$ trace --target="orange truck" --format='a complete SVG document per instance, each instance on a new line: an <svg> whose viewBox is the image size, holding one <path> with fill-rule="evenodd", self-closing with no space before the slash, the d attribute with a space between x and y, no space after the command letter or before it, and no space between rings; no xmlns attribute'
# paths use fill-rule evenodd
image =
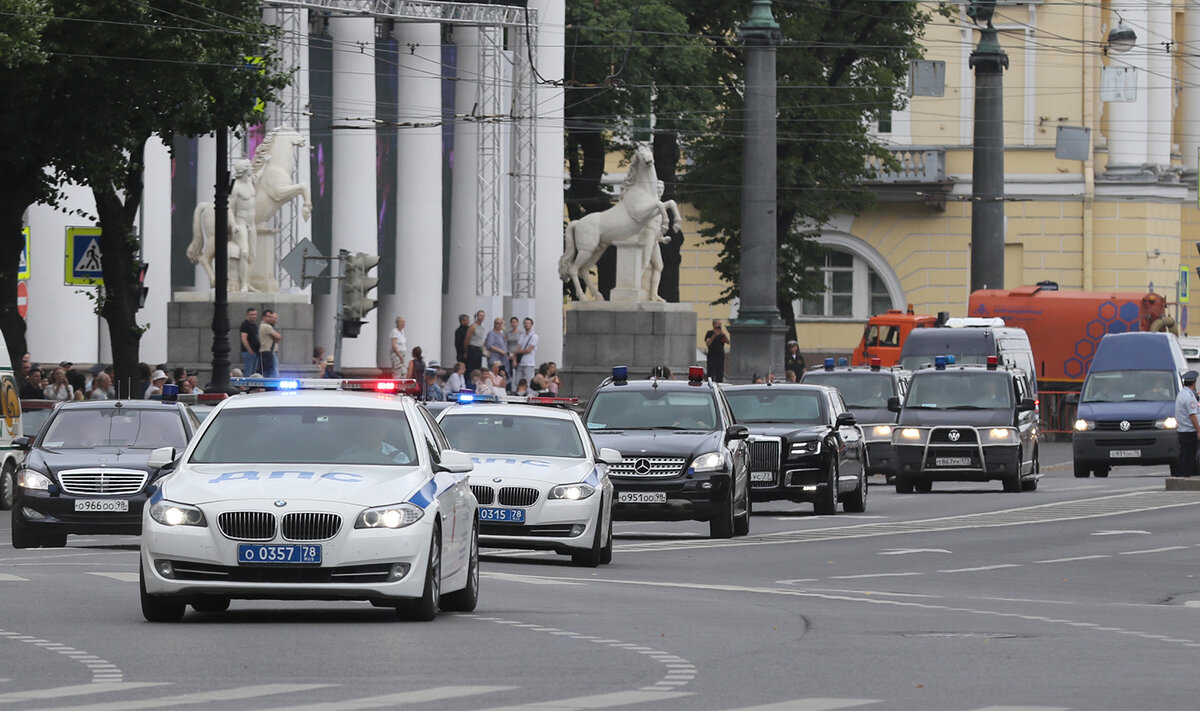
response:
<svg viewBox="0 0 1200 711"><path fill-rule="evenodd" d="M1010 290L978 290L971 294L966 316L1003 319L1006 326L1025 329L1032 347L1039 387L1046 390L1079 390L1100 340L1105 334L1135 331L1167 331L1179 334L1174 319L1168 312L1166 299L1157 293L1119 292L1085 292L1059 291L1053 283L1025 286Z"/></svg>
<svg viewBox="0 0 1200 711"><path fill-rule="evenodd" d="M888 367L898 364L904 340L913 329L918 328L934 327L944 323L947 315L943 313L936 316L914 314L913 307L909 305L907 311L893 310L871 317L865 329L860 343L853 353L852 365L870 365L872 358L879 358L881 366Z"/></svg>

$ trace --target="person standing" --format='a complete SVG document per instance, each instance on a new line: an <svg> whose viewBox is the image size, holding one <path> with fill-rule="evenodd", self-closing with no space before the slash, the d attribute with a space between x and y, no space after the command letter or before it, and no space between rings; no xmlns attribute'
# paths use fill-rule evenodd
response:
<svg viewBox="0 0 1200 711"><path fill-rule="evenodd" d="M261 370L259 371L262 376L268 378L278 377L278 345L282 338L281 334L274 328L277 322L277 315L275 311L266 308L263 314L262 322L259 327L259 336L260 344L259 359Z"/></svg>
<svg viewBox="0 0 1200 711"><path fill-rule="evenodd" d="M56 368L52 371L49 383L44 386L43 393L45 399L59 401L70 401L75 399L74 390L67 380L65 369L61 366Z"/></svg>
<svg viewBox="0 0 1200 711"><path fill-rule="evenodd" d="M1197 450L1197 432L1200 428L1200 405L1197 400L1196 381L1200 374L1193 370L1183 374L1182 379L1184 387L1180 390L1175 403L1175 415L1179 445L1179 459L1173 476L1190 477L1194 474Z"/></svg>
<svg viewBox="0 0 1200 711"><path fill-rule="evenodd" d="M469 329L470 318L465 314L460 314L458 318L460 324L455 331L454 338L454 342L456 353L456 362L466 362L466 336Z"/></svg>
<svg viewBox="0 0 1200 711"><path fill-rule="evenodd" d="M405 329L405 318L397 316L395 320L395 325L390 334L390 354L393 378L403 378L407 375L406 359L408 351Z"/></svg>
<svg viewBox="0 0 1200 711"><path fill-rule="evenodd" d="M32 363L20 385L19 395L19 399L43 399L44 395L43 390L45 386L43 371L37 366Z"/></svg>
<svg viewBox="0 0 1200 711"><path fill-rule="evenodd" d="M784 364L786 372L794 374L795 380L790 382L798 381L806 368L805 361L799 349L797 340L789 340L786 347Z"/></svg>
<svg viewBox="0 0 1200 711"><path fill-rule="evenodd" d="M527 316L523 322L525 332L520 337L515 353L518 362L514 381L524 380L528 383L532 381L536 370L537 349L539 338L533 329L534 321Z"/></svg>
<svg viewBox="0 0 1200 711"><path fill-rule="evenodd" d="M484 344L487 357L487 367L490 371L493 365L498 363L503 371L508 368L509 360L509 353L507 347L507 337L505 333L503 319L498 317L494 321L492 330L487 333Z"/></svg>
<svg viewBox="0 0 1200 711"><path fill-rule="evenodd" d="M728 334L724 332L720 319L713 319L712 328L705 333L704 340L707 348L706 369L711 379L718 383L723 382L725 358L725 348L730 342Z"/></svg>
<svg viewBox="0 0 1200 711"><path fill-rule="evenodd" d="M466 387L466 377L465 379L466 368L464 363L460 361L455 363L453 370L446 379L445 392L450 395L456 394Z"/></svg>
<svg viewBox="0 0 1200 711"><path fill-rule="evenodd" d="M483 309L476 312L474 322L470 324L464 338L466 350L466 356L464 361L468 370L482 369L486 367L486 361L484 357L484 346L485 332L483 326L486 314Z"/></svg>
<svg viewBox="0 0 1200 711"><path fill-rule="evenodd" d="M426 364L423 356L423 352L420 346L415 346L412 351L412 357L409 362L408 369L404 376L397 376L414 380L419 384L424 384L424 375L426 371Z"/></svg>
<svg viewBox="0 0 1200 711"><path fill-rule="evenodd" d="M260 348L259 331L259 326L256 322L258 318L257 308L251 307L246 310L246 316L240 327L241 352L243 373L250 374L258 371L258 360Z"/></svg>
<svg viewBox="0 0 1200 711"><path fill-rule="evenodd" d="M519 364L519 359L516 352L519 345L519 340L523 334L517 317L514 316L509 318L509 328L506 332L507 344L507 349L509 356L509 360L507 368L507 372L510 384L514 384L516 380L515 376L516 370Z"/></svg>

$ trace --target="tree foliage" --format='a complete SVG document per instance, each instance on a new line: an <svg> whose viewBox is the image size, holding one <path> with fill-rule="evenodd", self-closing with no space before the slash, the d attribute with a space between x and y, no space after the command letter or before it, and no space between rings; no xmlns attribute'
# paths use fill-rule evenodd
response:
<svg viewBox="0 0 1200 711"><path fill-rule="evenodd" d="M261 22L261 4L254 0L210 0L202 4L184 0L46 0L51 18L43 25L39 45L47 61L0 72L0 98L14 101L0 117L0 134L20 138L0 150L0 181L43 174L44 165L52 168L48 178L32 180L33 186L15 199L0 201L0 259L6 260L19 240L21 214L32 201L54 199L54 186L72 181L90 187L97 203L94 218L102 229L101 246L105 286L96 293L97 312L107 320L118 382L135 383L141 329L136 322L141 236L136 234L133 223L142 198L142 162L147 142L156 135L170 146L175 135L197 135L261 120L253 111L257 100L269 101L290 79L280 70L272 49L276 29ZM12 352L24 351L24 328L0 312L0 321ZM6 275L0 276L0 305L15 304L15 283ZM250 65L248 57L263 57L261 64ZM144 238L167 239L164 234Z"/></svg>

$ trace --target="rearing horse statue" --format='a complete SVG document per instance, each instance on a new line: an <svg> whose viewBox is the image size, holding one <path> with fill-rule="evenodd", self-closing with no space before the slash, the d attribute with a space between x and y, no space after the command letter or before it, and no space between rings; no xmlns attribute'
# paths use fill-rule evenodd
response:
<svg viewBox="0 0 1200 711"><path fill-rule="evenodd" d="M659 196L653 154L649 146L641 145L635 150L619 201L613 206L603 211L588 214L578 220L571 221L566 227L564 253L559 262L560 277L565 280L570 279L580 300L602 300L604 296L587 284L587 275L610 245L638 237L646 225L668 220L668 210Z"/></svg>

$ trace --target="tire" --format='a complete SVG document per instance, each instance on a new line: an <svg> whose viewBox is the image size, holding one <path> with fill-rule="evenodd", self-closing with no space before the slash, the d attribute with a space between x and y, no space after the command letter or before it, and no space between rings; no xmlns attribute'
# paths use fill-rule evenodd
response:
<svg viewBox="0 0 1200 711"><path fill-rule="evenodd" d="M440 529L435 528L431 537L431 541L429 557L422 596L414 600L404 601L397 605L397 615L402 619L410 621L432 621L436 618L440 609L441 575L441 552Z"/></svg>
<svg viewBox="0 0 1200 711"><path fill-rule="evenodd" d="M229 609L231 602L229 598L219 597L204 597L192 601L191 605L195 611L206 613L216 613L223 612Z"/></svg>
<svg viewBox="0 0 1200 711"><path fill-rule="evenodd" d="M10 461L4 467L2 473L0 473L0 510L8 510L13 508L15 498L16 476L16 466Z"/></svg>
<svg viewBox="0 0 1200 711"><path fill-rule="evenodd" d="M441 598L440 605L442 610L450 612L473 612L476 608L478 600L480 574L479 567L478 524L475 522L472 529L467 577L467 584L463 589L448 593Z"/></svg>
<svg viewBox="0 0 1200 711"><path fill-rule="evenodd" d="M1074 476L1077 478L1088 478L1090 474L1090 471L1086 464L1075 462L1074 465Z"/></svg>
<svg viewBox="0 0 1200 711"><path fill-rule="evenodd" d="M11 538L13 549L26 549L39 547L41 544L39 537L30 532L20 521L16 510L14 509L12 513L11 528Z"/></svg>
<svg viewBox="0 0 1200 711"><path fill-rule="evenodd" d="M1094 476L1098 478L1107 478L1109 474L1110 468L1107 466L1101 466L1094 469L1093 472Z"/></svg>
<svg viewBox="0 0 1200 711"><path fill-rule="evenodd" d="M865 472L857 488L852 492L848 496L843 502L843 508L846 513L865 513L867 506L868 491L869 489L867 479Z"/></svg>
<svg viewBox="0 0 1200 711"><path fill-rule="evenodd" d="M41 546L47 548L58 548L65 547L67 540L67 534L63 533L58 533L54 534L49 534L41 536Z"/></svg>
<svg viewBox="0 0 1200 711"><path fill-rule="evenodd" d="M1003 484L1003 491L1007 493L1020 493L1023 489L1023 477L1021 471L1020 455L1018 453L1015 464L1014 473L1002 480Z"/></svg>
<svg viewBox="0 0 1200 711"><path fill-rule="evenodd" d="M596 567L601 563L603 546L602 547L603 533L603 528L598 519L591 547L585 550L571 554L572 565L579 567Z"/></svg>
<svg viewBox="0 0 1200 711"><path fill-rule="evenodd" d="M749 534L750 528L750 519L752 512L752 501L748 489L745 494L744 509L743 515L735 516L734 525L734 536L744 536Z"/></svg>
<svg viewBox="0 0 1200 711"><path fill-rule="evenodd" d="M927 494L933 491L933 482L930 480L921 479L923 480L917 480L913 482L913 488L918 493Z"/></svg>
<svg viewBox="0 0 1200 711"><path fill-rule="evenodd" d="M731 475L729 488L726 498L720 505L720 510L714 513L709 522L710 530L710 538L719 539L728 539L734 536L734 492L733 479Z"/></svg>
<svg viewBox="0 0 1200 711"><path fill-rule="evenodd" d="M835 515L837 512L837 488L839 477L839 469L836 459L832 459L827 483L825 489L818 493L818 498L814 503L814 512L818 515Z"/></svg>
<svg viewBox="0 0 1200 711"><path fill-rule="evenodd" d="M1022 481L1022 491L1036 491L1038 486L1038 480L1033 478Z"/></svg>
<svg viewBox="0 0 1200 711"><path fill-rule="evenodd" d="M1178 477L1178 463L1170 463L1169 466L1169 477Z"/></svg>
<svg viewBox="0 0 1200 711"><path fill-rule="evenodd" d="M608 518L608 525L607 544L602 548L601 555L601 564L611 564L613 552L613 539L612 535L613 523L613 519L610 510Z"/></svg>
<svg viewBox="0 0 1200 711"><path fill-rule="evenodd" d="M914 483L911 478L898 476L894 480L895 486L896 494L912 494L914 491Z"/></svg>
<svg viewBox="0 0 1200 711"><path fill-rule="evenodd" d="M145 619L150 622L178 622L183 618L186 608L186 603L182 599L172 596L149 595L145 590L144 570L139 565L139 583L142 613Z"/></svg>

